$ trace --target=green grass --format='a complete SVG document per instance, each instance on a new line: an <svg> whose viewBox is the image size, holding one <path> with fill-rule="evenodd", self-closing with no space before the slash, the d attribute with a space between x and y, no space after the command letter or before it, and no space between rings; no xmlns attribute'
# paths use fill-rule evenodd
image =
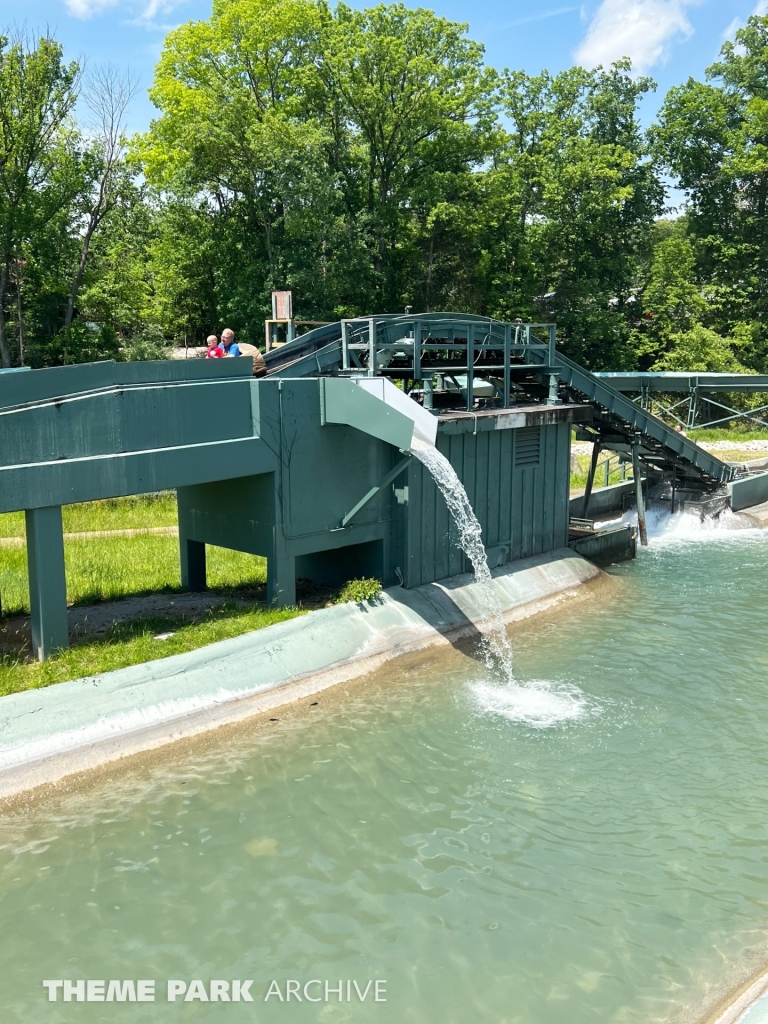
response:
<svg viewBox="0 0 768 1024"><path fill-rule="evenodd" d="M571 490L585 489L591 455L576 455L575 459L580 468L580 472L571 472L570 483ZM616 484L622 482L621 471L616 460L614 458L608 480L609 485ZM605 479L602 458L598 463L594 484L595 489L605 486ZM627 466L625 480L631 480L631 467Z"/></svg>
<svg viewBox="0 0 768 1024"><path fill-rule="evenodd" d="M585 490L589 465L591 457L587 455L575 455L574 457L580 468L578 472L571 472L570 481L571 490ZM755 452L746 452L735 449L731 451L725 450L712 453L720 460L737 462L761 457L767 453ZM595 490L605 486L604 468L601 460L598 464L594 485ZM621 476L620 468L612 468L607 484L611 485L623 482ZM627 466L625 480L632 480L631 467ZM612 467L617 467L615 460ZM734 440L729 437L723 439Z"/></svg>
<svg viewBox="0 0 768 1024"><path fill-rule="evenodd" d="M69 505L63 507L62 514L65 533L72 533L102 530L133 529L177 525L177 508L175 494L167 492ZM0 514L0 537L24 536L24 512Z"/></svg>
<svg viewBox="0 0 768 1024"><path fill-rule="evenodd" d="M176 591L180 589L178 539L169 535L141 535L134 537L95 538L65 541L65 553L68 601L73 604L89 604L147 593ZM208 547L208 584L211 589L238 590L247 596L266 581L266 560L260 557L217 547ZM4 615L29 613L29 598L26 565L26 548L0 548L0 595Z"/></svg>
<svg viewBox="0 0 768 1024"><path fill-rule="evenodd" d="M218 547L207 547L208 588L238 598L239 604L225 604L207 613L202 621L162 616L143 617L113 627L106 637L81 641L41 665L22 654L6 653L0 656L0 695L166 657L301 615L300 609L269 609L257 603L266 580L266 559ZM180 591L178 540L173 535L146 535L127 537L65 539L68 603L86 605L152 593ZM66 506L63 511L65 533L176 525L176 503L174 494L159 494ZM29 599L25 547L0 548L0 596L4 615L29 614ZM24 536L23 513L0 515L0 537ZM155 634L171 631L174 635L165 640L154 640ZM242 600L254 602L243 607Z"/></svg>
<svg viewBox="0 0 768 1024"><path fill-rule="evenodd" d="M193 650L212 643L258 629L303 614L299 609L240 608L232 605L224 605L211 611L203 622L192 623L155 616L139 619L114 627L104 640L78 644L63 651L42 664L9 655L0 657L0 696L112 670ZM173 631L173 635L165 640L154 639L157 633Z"/></svg>
<svg viewBox="0 0 768 1024"><path fill-rule="evenodd" d="M698 442L709 442L727 440L739 443L754 440L768 440L768 430L759 430L751 429L747 430L725 429L693 429L686 432L690 438Z"/></svg>

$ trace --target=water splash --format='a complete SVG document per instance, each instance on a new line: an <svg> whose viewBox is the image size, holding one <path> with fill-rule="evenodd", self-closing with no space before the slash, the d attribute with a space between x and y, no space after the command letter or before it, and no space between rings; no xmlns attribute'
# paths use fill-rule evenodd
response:
<svg viewBox="0 0 768 1024"><path fill-rule="evenodd" d="M483 634L482 644L487 669L501 675L507 684L514 685L513 652L506 631L502 610L488 565L482 537L482 530L463 485L451 464L437 448L416 441L412 449L413 454L427 468L444 497L450 513L459 531L459 544L472 563L481 609L481 620L480 627Z"/></svg>
<svg viewBox="0 0 768 1024"><path fill-rule="evenodd" d="M717 518L709 517L703 519L697 514L680 511L671 514L668 509L652 507L647 510L646 516L649 544L651 548L707 543L766 539L766 532L755 525L745 516L726 509ZM637 512L633 509L628 511L620 518L602 525L610 525L624 523L637 523ZM643 550L638 547L638 554Z"/></svg>
<svg viewBox="0 0 768 1024"><path fill-rule="evenodd" d="M597 713L601 710L595 703L590 701L578 687L541 680L532 680L523 685L498 686L484 682L477 682L470 686L474 701L480 710L535 729L546 729L578 721Z"/></svg>
<svg viewBox="0 0 768 1024"><path fill-rule="evenodd" d="M436 448L416 442L411 450L431 474L442 494L459 533L459 544L472 562L481 611L482 646L486 668L497 681L501 677L502 686L492 678L473 682L470 686L474 702L483 713L496 715L533 728L544 729L580 720L595 711L587 698L579 688L541 680L518 684L513 669L513 651L506 632L502 610L487 561L481 528L462 483L451 464Z"/></svg>

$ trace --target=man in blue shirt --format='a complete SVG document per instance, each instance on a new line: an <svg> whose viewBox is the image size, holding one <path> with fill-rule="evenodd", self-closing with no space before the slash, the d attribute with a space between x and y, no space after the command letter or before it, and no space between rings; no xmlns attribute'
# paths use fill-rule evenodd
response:
<svg viewBox="0 0 768 1024"><path fill-rule="evenodd" d="M221 335L221 346L223 347L225 356L239 357L242 353L234 340L234 332L230 329L226 328Z"/></svg>

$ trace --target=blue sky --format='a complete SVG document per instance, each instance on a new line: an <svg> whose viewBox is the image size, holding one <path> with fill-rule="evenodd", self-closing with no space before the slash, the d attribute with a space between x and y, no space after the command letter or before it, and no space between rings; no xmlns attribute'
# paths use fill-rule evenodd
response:
<svg viewBox="0 0 768 1024"><path fill-rule="evenodd" d="M590 67L628 54L639 71L650 74L659 84L657 95L645 105L644 120L650 120L666 89L690 76L703 77L705 67L715 59L723 42L751 13L768 13L768 0L588 0L580 4L562 0L440 0L421 4L450 19L469 23L470 35L485 45L487 63L500 68L506 66L535 73L545 68L555 72L578 62ZM130 111L129 127L132 131L145 130L154 112L146 93L166 32L184 21L203 19L210 15L210 0L29 0L15 11L30 31L46 27L64 44L69 57L85 57L90 65L109 61L131 69L141 86ZM374 5L373 0L353 6Z"/></svg>

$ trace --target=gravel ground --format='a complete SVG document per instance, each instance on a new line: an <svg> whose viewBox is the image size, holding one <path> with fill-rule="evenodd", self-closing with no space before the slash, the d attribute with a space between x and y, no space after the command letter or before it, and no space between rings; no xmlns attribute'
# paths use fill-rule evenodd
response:
<svg viewBox="0 0 768 1024"><path fill-rule="evenodd" d="M710 442L697 442L698 446L705 450L714 452L721 451L768 452L768 439L739 442L737 441L725 440ZM574 442L571 446L571 453L578 455L589 455L592 450L592 444L587 442Z"/></svg>

